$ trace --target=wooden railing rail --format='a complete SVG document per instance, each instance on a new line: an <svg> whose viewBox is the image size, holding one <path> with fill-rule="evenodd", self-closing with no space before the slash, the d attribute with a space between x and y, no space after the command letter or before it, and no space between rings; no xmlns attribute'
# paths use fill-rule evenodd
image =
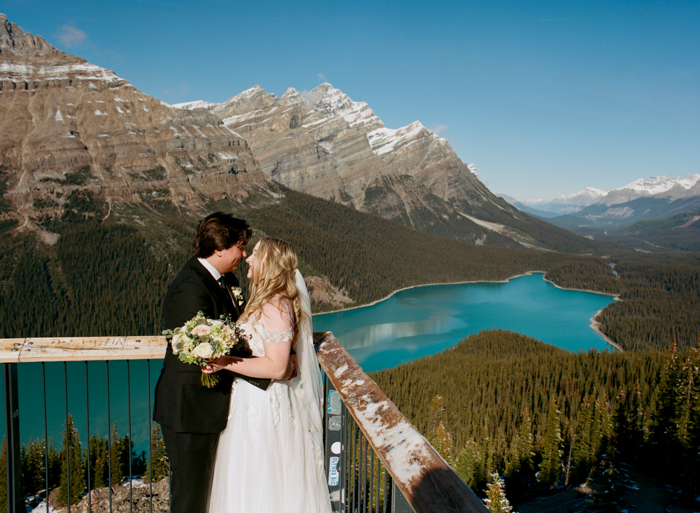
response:
<svg viewBox="0 0 700 513"><path fill-rule="evenodd" d="M125 337L64 337L42 338L22 338L0 339L0 363L14 363L72 361L129 360L162 359L165 355L165 351L167 342L165 336L129 336Z"/></svg>
<svg viewBox="0 0 700 513"><path fill-rule="evenodd" d="M370 444L415 512L489 512L485 505L459 477L431 445L404 416L331 333L315 333L318 359L328 378L340 394L345 405Z"/></svg>

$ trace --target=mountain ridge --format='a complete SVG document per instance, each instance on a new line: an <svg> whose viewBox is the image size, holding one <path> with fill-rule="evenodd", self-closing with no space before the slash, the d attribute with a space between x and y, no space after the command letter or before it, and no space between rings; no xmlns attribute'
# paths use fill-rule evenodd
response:
<svg viewBox="0 0 700 513"><path fill-rule="evenodd" d="M0 222L17 221L22 229L41 231L42 219L60 217L75 194L89 194L108 205L107 215L121 215L133 205L149 206L156 199L203 214L208 202L229 198L239 201L269 187L271 182L390 219L427 233L486 245L591 251L590 243L523 214L490 192L476 176L474 167L462 162L447 142L417 121L399 129L388 129L365 102L356 102L327 82L303 94L290 87L280 98L255 85L220 104L193 102L172 106L141 92L112 72L54 48L41 37L26 33L3 17L0 51L0 157L6 183L4 197L13 207L0 214Z"/></svg>
<svg viewBox="0 0 700 513"><path fill-rule="evenodd" d="M558 214L573 214L589 206L596 204L604 204L608 206L624 203L642 197L652 197L676 199L700 195L700 174L689 173L684 177L671 178L667 175L654 176L646 179L640 178L621 187L607 191L588 186L575 194L569 196L561 195L551 200L534 199L514 200L524 205L541 211Z"/></svg>

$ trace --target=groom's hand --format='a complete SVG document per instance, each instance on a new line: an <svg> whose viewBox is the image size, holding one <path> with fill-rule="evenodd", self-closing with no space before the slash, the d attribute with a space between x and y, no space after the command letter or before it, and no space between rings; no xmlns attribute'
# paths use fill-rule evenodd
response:
<svg viewBox="0 0 700 513"><path fill-rule="evenodd" d="M284 380L290 380L296 378L298 375L298 360L296 354L290 355Z"/></svg>

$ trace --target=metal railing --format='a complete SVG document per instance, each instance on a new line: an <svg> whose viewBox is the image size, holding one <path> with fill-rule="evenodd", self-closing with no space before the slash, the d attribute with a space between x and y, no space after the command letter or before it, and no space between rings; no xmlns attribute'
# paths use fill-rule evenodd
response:
<svg viewBox="0 0 700 513"><path fill-rule="evenodd" d="M69 379L84 383L84 417L79 420L85 428L87 442L81 456L86 463L82 511L93 511L95 501L108 501L108 508L100 507L102 511L112 511L114 500L121 503L114 506L124 512L123 503L129 501L128 511L168 511L169 501L161 497L169 490L153 482L152 476L135 476L133 470L132 397L146 398L146 419L138 418L136 425L147 425L148 470L153 468L154 442L151 415L153 385L150 372L160 370L160 360L165 355L165 337L83 337L70 338L0 339L0 360L4 369L5 416L5 451L0 457L6 468L5 480L0 475L0 504L5 497L8 513L25 512L27 507L21 484L23 455L20 432L20 414L27 406L20 403L18 368L25 364L40 365L41 401L36 396L31 404L43 404L43 440L44 502L38 512L48 511L49 485L56 486L49 477L49 422L57 423L47 408L47 388L54 397L62 390L65 407L61 413L67 427L81 407L69 408L69 402L81 402L69 395ZM326 377L326 395L324 430L326 448L325 463L333 512L345 513L460 512L487 511L485 506L402 414L332 335L328 333L315 333L317 356ZM91 478L91 399L90 390L100 378L104 379L106 410L99 415L102 426L107 423L107 490L95 488ZM110 396L115 394L114 388L120 388L120 407L126 409L128 449L128 490L111 481L113 435ZM126 375L126 386L110 382L110 362ZM63 387L47 377L47 365L62 367ZM145 379L144 390L133 391L134 366L139 365L138 375L142 374L145 363ZM63 485L68 491L67 512L78 509L70 500L71 473L68 469ZM138 500L134 494L136 477L148 477L147 492L140 484ZM61 455L65 469L71 468L71 443ZM56 411L56 401L49 398L48 404ZM80 476L73 475L73 482L80 486Z"/></svg>

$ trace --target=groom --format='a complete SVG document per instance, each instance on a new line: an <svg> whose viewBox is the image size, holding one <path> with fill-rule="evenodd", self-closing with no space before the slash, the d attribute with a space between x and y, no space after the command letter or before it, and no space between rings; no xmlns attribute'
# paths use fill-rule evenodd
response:
<svg viewBox="0 0 700 513"><path fill-rule="evenodd" d="M220 382L212 389L201 385L201 369L197 366L181 362L168 344L162 370L155 390L154 420L160 424L171 467L171 513L205 513L219 434L226 427L233 374L229 372L218 372ZM245 247L253 232L245 221L220 212L208 216L199 223L194 244L195 256L188 261L168 288L163 309L163 322L166 330L182 326L201 310L207 318L216 319L227 314L235 321L242 312L230 289L239 285L233 272L246 255ZM270 381L245 378L262 389L266 388Z"/></svg>

